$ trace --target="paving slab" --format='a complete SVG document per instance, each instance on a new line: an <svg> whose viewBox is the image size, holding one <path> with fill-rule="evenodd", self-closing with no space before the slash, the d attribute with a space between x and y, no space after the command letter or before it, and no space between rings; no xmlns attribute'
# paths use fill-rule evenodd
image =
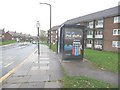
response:
<svg viewBox="0 0 120 90"><path fill-rule="evenodd" d="M29 71L28 75L32 75L30 76L35 75L41 75L39 76L44 75L48 75L49 74L48 71L44 70L32 70L30 71Z"/></svg>
<svg viewBox="0 0 120 90"><path fill-rule="evenodd" d="M19 88L44 88L45 84L45 82L34 82L30 83L22 83Z"/></svg>
<svg viewBox="0 0 120 90"><path fill-rule="evenodd" d="M28 82L38 82L49 81L49 75L45 75L47 74L43 75L33 75L29 78Z"/></svg>
<svg viewBox="0 0 120 90"><path fill-rule="evenodd" d="M49 66L47 65L43 66L36 66L32 67L31 71L32 70L49 70Z"/></svg>
<svg viewBox="0 0 120 90"><path fill-rule="evenodd" d="M63 86L57 81L53 81L55 82L45 82L45 87L43 88L61 88Z"/></svg>
<svg viewBox="0 0 120 90"><path fill-rule="evenodd" d="M12 84L10 83L8 84L6 84L2 85L2 88L19 88L21 84L21 83Z"/></svg>
<svg viewBox="0 0 120 90"><path fill-rule="evenodd" d="M31 76L26 75L28 76L19 76L11 77L4 83L15 84L20 83L27 82L30 77Z"/></svg>
<svg viewBox="0 0 120 90"><path fill-rule="evenodd" d="M61 80L62 79L64 75L59 72L57 73L58 72L54 72L50 74L49 75L50 82L51 81Z"/></svg>

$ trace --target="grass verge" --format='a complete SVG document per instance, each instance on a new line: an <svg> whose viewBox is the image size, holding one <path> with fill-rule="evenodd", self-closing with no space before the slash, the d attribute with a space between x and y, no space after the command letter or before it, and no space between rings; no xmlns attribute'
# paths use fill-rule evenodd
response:
<svg viewBox="0 0 120 90"><path fill-rule="evenodd" d="M120 56L120 52L119 54L114 52L108 52L95 50L89 49L85 49L84 52L84 57L88 60L95 66L100 69L105 70L111 71L117 73L118 73L118 56ZM55 44L51 44L51 51L52 49L55 53L56 51L56 45Z"/></svg>
<svg viewBox="0 0 120 90"><path fill-rule="evenodd" d="M63 88L115 88L113 86L107 83L93 79L91 79L87 77L79 76L75 76L71 77L67 76L68 77L64 77L63 82Z"/></svg>
<svg viewBox="0 0 120 90"><path fill-rule="evenodd" d="M54 52L56 52L56 44L51 44L51 50ZM46 43L43 44L47 45L50 49L50 44Z"/></svg>
<svg viewBox="0 0 120 90"><path fill-rule="evenodd" d="M64 73L64 77L61 81L63 85L63 88L113 88L115 87L107 83L97 80L86 77L81 76L77 76L69 77L66 72L63 66L61 65L63 73ZM90 56L93 56L88 54L88 53L92 53L90 49L90 51L86 49L85 50L85 54L89 55L87 56L93 58ZM56 45L51 44L53 45L51 45L51 50L56 51ZM47 45L49 46L48 43ZM97 61L97 58L96 59Z"/></svg>
<svg viewBox="0 0 120 90"><path fill-rule="evenodd" d="M8 40L6 41L0 42L0 45L5 45L17 42L14 40Z"/></svg>
<svg viewBox="0 0 120 90"><path fill-rule="evenodd" d="M84 57L94 64L95 66L103 70L107 70L118 73L118 53L111 52L97 51L98 50L85 49L84 52Z"/></svg>

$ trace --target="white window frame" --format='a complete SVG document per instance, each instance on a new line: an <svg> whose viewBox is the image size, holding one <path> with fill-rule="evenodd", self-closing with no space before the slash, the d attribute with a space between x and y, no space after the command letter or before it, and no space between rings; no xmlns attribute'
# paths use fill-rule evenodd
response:
<svg viewBox="0 0 120 90"><path fill-rule="evenodd" d="M87 33L87 35L93 35L93 31L92 30L88 30Z"/></svg>
<svg viewBox="0 0 120 90"><path fill-rule="evenodd" d="M113 29L113 35L120 35L118 32L120 31L120 29ZM116 32L115 33L115 31L116 31Z"/></svg>
<svg viewBox="0 0 120 90"><path fill-rule="evenodd" d="M99 19L101 20L97 20L95 23L95 27L98 28L103 28L103 23L104 23L103 19Z"/></svg>
<svg viewBox="0 0 120 90"><path fill-rule="evenodd" d="M102 43L103 45L102 40L95 40L95 45L102 45Z"/></svg>
<svg viewBox="0 0 120 90"><path fill-rule="evenodd" d="M103 19L99 20L96 21L96 25L101 25L99 26L103 25Z"/></svg>
<svg viewBox="0 0 120 90"><path fill-rule="evenodd" d="M89 28L93 28L93 23L94 25L93 21L89 21L91 22L88 22L88 26Z"/></svg>
<svg viewBox="0 0 120 90"><path fill-rule="evenodd" d="M112 41L112 47L120 48L120 41Z"/></svg>
<svg viewBox="0 0 120 90"><path fill-rule="evenodd" d="M120 16L115 16L114 19L114 23L120 23Z"/></svg>
<svg viewBox="0 0 120 90"><path fill-rule="evenodd" d="M87 44L92 44L93 42L90 38L87 42Z"/></svg>
<svg viewBox="0 0 120 90"><path fill-rule="evenodd" d="M96 32L95 30L95 35L103 35L103 31L97 30Z"/></svg>

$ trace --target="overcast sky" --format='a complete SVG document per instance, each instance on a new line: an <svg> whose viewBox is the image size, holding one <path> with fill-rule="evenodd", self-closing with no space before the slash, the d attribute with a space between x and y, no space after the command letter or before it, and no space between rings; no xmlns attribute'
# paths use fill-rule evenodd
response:
<svg viewBox="0 0 120 90"><path fill-rule="evenodd" d="M5 29L5 31L13 31L20 32L33 35L37 35L36 22L36 21L40 21L40 29L45 30L47 31L49 28L49 6L44 4L39 4L40 2L45 3L50 3L52 6L52 26L59 25L70 19L88 14L96 12L102 10L117 6L119 1L120 0L0 0L0 29L6 28Z"/></svg>

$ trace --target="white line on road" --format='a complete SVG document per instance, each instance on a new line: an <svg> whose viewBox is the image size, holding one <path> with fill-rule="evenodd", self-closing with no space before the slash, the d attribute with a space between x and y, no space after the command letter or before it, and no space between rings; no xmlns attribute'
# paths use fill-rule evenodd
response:
<svg viewBox="0 0 120 90"><path fill-rule="evenodd" d="M7 58L5 59L11 60L9 59L13 59L17 56L10 56Z"/></svg>
<svg viewBox="0 0 120 90"><path fill-rule="evenodd" d="M23 65L28 59L31 55L32 57L32 54L34 54L36 50L34 50L26 59L14 68L7 73L7 74L0 78L0 83L13 73L16 69Z"/></svg>
<svg viewBox="0 0 120 90"><path fill-rule="evenodd" d="M5 59L9 59L13 57L11 56L8 57L8 58Z"/></svg>
<svg viewBox="0 0 120 90"><path fill-rule="evenodd" d="M4 68L8 67L9 66L15 62L16 61L12 61L12 62L4 66Z"/></svg>
<svg viewBox="0 0 120 90"><path fill-rule="evenodd" d="M42 59L50 59L48 58L39 58Z"/></svg>

